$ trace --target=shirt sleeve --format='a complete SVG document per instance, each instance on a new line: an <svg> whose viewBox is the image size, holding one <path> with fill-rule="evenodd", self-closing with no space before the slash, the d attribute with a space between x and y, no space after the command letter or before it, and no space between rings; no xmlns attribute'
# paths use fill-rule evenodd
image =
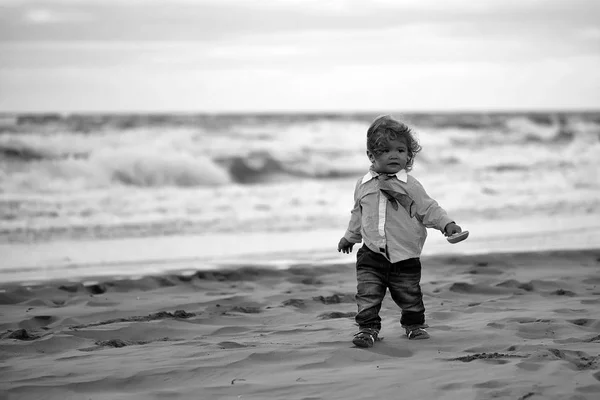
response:
<svg viewBox="0 0 600 400"><path fill-rule="evenodd" d="M344 236L349 242L354 243L360 243L362 240L361 227L362 209L361 211L360 199L358 195L360 184L361 186L361 180L359 180L356 185L354 192L354 204L353 208L351 212L351 216L347 231Z"/></svg>
<svg viewBox="0 0 600 400"><path fill-rule="evenodd" d="M416 215L425 227L438 229L443 232L447 224L454 222L447 214L447 212L433 199L427 194L424 188L419 181L414 178L412 179L415 193L413 199L416 204Z"/></svg>

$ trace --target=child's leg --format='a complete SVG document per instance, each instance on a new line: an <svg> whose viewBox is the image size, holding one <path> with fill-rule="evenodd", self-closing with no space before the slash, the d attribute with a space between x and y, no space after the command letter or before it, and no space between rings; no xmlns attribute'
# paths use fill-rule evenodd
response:
<svg viewBox="0 0 600 400"><path fill-rule="evenodd" d="M388 269L384 263L390 264L383 256L373 252L365 246L358 249L356 266L357 276L357 292L355 297L358 307L358 311L355 320L361 329L366 328L374 329L378 332L381 328L381 319L379 315L381 305L386 293L385 275Z"/></svg>
<svg viewBox="0 0 600 400"><path fill-rule="evenodd" d="M419 258L413 258L396 263L394 263L390 272L389 281L390 294L395 303L401 308L402 312L401 323L404 328L425 327L425 319L424 315L425 311L420 283L421 275L421 264Z"/></svg>

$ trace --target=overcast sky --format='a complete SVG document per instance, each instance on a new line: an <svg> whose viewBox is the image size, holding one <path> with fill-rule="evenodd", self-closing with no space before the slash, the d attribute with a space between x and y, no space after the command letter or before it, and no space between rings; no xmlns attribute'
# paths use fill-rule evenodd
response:
<svg viewBox="0 0 600 400"><path fill-rule="evenodd" d="M0 111L376 111L600 109L600 1L594 0L277 0L52 0L48 1L0 0Z"/></svg>

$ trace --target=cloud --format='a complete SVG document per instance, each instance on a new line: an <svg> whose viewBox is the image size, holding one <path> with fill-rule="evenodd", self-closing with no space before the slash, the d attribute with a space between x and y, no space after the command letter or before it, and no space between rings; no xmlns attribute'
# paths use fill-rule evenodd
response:
<svg viewBox="0 0 600 400"><path fill-rule="evenodd" d="M159 40L196 40L209 41L253 35L319 31L330 32L349 30L359 31L395 28L416 24L434 24L463 26L463 32L468 35L509 34L513 32L560 32L575 26L594 26L600 10L600 3L593 0L549 0L542 2L535 0L510 0L477 2L469 0L451 0L443 1L423 0L383 1L367 2L354 0L322 1L273 0L253 1L234 0L172 1L51 1L12 2L12 7L6 7L0 19L4 27L0 29L0 40L8 33L11 38L17 40L104 40L122 41ZM34 29L24 29L23 22L72 22L59 31L45 24ZM79 15L86 15L89 23L73 24ZM23 15L31 17L23 19Z"/></svg>
<svg viewBox="0 0 600 400"><path fill-rule="evenodd" d="M598 54L600 36L596 21L600 3L593 0L513 0L477 2L469 0L376 0L369 2L354 0L323 1L319 0L205 0L201 1L113 0L0 1L0 98L6 107L62 106L66 107L117 108L190 107L201 110L259 108L343 108L446 107L505 107L549 104L598 104L599 61ZM398 99L397 92L409 97ZM560 86L552 77L560 77Z"/></svg>
<svg viewBox="0 0 600 400"><path fill-rule="evenodd" d="M58 11L45 8L32 8L26 10L23 14L23 19L25 23L36 24L58 24L70 22L84 22L89 20L89 15L81 11L66 11L64 10Z"/></svg>

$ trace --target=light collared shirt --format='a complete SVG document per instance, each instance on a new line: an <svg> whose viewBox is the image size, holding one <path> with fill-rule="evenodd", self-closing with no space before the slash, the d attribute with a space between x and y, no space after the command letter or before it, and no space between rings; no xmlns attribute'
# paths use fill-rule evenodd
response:
<svg viewBox="0 0 600 400"><path fill-rule="evenodd" d="M371 170L358 181L354 193L354 203L348 228L344 236L350 243L359 243L363 241L372 251L382 254L393 263L411 258L420 257L427 235L427 228L434 228L443 232L445 226L453 221L439 204L427 194L420 182L403 170L392 176L386 182L386 188L407 196L414 202L414 214L401 207L394 209L388 199L380 190L382 185L377 172Z"/></svg>

